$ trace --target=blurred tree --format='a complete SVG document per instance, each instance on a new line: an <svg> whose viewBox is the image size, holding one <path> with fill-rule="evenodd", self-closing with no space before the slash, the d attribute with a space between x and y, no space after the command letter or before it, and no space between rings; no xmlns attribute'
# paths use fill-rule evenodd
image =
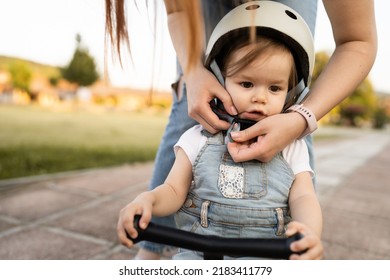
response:
<svg viewBox="0 0 390 280"><path fill-rule="evenodd" d="M10 65L9 70L11 76L12 86L17 89L19 89L28 93L29 93L29 88L32 77L32 72L30 68L26 62L18 60L16 60Z"/></svg>
<svg viewBox="0 0 390 280"><path fill-rule="evenodd" d="M377 106L377 97L374 90L371 82L366 78L351 95L344 100L338 107L340 108L341 121L346 121L348 125L359 126L361 122L366 121L370 121L373 119Z"/></svg>
<svg viewBox="0 0 390 280"><path fill-rule="evenodd" d="M93 57L89 53L87 48L82 47L81 41L81 37L78 33L76 37L77 46L72 59L69 64L69 65L61 69L61 71L63 78L69 81L77 84L80 86L88 86L94 83L99 77L97 70L96 64Z"/></svg>
<svg viewBox="0 0 390 280"><path fill-rule="evenodd" d="M327 64L329 60L330 56L325 52L324 51L316 53L315 58L315 63L312 76L312 84L314 84L316 80Z"/></svg>
<svg viewBox="0 0 390 280"><path fill-rule="evenodd" d="M377 107L377 108L374 113L374 117L373 126L375 129L384 129L386 125L390 120L390 118L386 111L386 109L385 105L381 104L380 103Z"/></svg>
<svg viewBox="0 0 390 280"><path fill-rule="evenodd" d="M49 76L49 81L50 85L54 86L54 87L58 85L58 84L60 77L55 76L51 76L50 78Z"/></svg>

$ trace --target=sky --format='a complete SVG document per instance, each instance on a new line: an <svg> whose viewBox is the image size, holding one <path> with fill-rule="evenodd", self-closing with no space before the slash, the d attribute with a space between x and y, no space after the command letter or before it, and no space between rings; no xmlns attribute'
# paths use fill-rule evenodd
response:
<svg viewBox="0 0 390 280"><path fill-rule="evenodd" d="M100 73L104 73L105 50L104 45L104 0L0 0L0 11L2 11L0 19L0 55L24 58L40 63L56 66L66 66L70 61L76 47L76 34L80 34L84 45L95 59ZM129 55L125 55L122 59L122 68L117 60L113 60L109 50L107 57L109 78L113 86L139 88L149 88L152 83L157 88L168 89L175 78L175 54L169 36L166 24L166 16L161 1L151 1L159 4L158 25L153 24L153 16L150 16L144 5L140 4L138 10L132 6L128 7L130 31L132 46L132 61ZM390 60L390 33L385 30L390 24L388 13L390 9L390 0L375 0L375 6L378 36L378 52L376 61L370 73L369 77L377 91L390 93L390 78L389 74ZM323 1L319 0L319 5L316 28L315 45L316 51L322 51L333 52L334 44L330 24L322 5ZM146 0L137 0L144 4ZM159 37L154 41L155 33Z"/></svg>

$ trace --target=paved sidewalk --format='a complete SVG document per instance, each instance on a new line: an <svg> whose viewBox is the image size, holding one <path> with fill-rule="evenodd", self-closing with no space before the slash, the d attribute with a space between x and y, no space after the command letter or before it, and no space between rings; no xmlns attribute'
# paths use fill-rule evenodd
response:
<svg viewBox="0 0 390 280"><path fill-rule="evenodd" d="M324 225L323 238L326 259L390 259L390 218L388 214L390 209L390 130L379 132L352 131L347 130L343 132L349 135L349 139L338 141L322 142L315 145L316 159L316 168L318 175L318 190L324 218Z"/></svg>
<svg viewBox="0 0 390 280"><path fill-rule="evenodd" d="M138 193L146 189L153 167L152 163L128 165L113 168L64 173L47 176L0 181L0 259L131 259L136 252L136 248L129 250L118 244L115 229L119 210ZM345 135L341 138L320 141L315 143L317 178L317 186L324 217L324 231L323 238L326 252L325 259L390 259L390 178L390 131L381 131L320 128L317 133L326 134Z"/></svg>

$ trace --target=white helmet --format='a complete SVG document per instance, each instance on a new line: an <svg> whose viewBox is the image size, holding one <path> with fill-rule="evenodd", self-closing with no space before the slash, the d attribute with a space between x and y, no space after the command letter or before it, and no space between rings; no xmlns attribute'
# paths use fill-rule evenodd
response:
<svg viewBox="0 0 390 280"><path fill-rule="evenodd" d="M252 1L238 6L232 10L222 18L213 31L208 43L205 54L205 66L211 68L214 72L213 65L216 57L224 46L239 36L242 41L242 36L246 36L249 40L250 28L256 26L256 33L276 39L287 45L292 52L295 61L301 88L298 92L307 87L310 82L314 66L315 57L313 37L309 28L304 20L296 11L285 5L278 2L262 0L260 1ZM302 96L298 99L302 100Z"/></svg>

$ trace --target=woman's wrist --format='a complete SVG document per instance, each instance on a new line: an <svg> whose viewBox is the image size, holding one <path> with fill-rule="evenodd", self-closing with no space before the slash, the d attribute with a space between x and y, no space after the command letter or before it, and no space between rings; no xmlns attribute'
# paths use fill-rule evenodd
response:
<svg viewBox="0 0 390 280"><path fill-rule="evenodd" d="M298 104L300 105L294 105L288 108L286 112L295 112L301 115L304 119L306 123L306 128L299 137L298 139L301 139L309 134L310 134L316 130L318 126L317 125L317 121L315 116L313 112L302 104Z"/></svg>

